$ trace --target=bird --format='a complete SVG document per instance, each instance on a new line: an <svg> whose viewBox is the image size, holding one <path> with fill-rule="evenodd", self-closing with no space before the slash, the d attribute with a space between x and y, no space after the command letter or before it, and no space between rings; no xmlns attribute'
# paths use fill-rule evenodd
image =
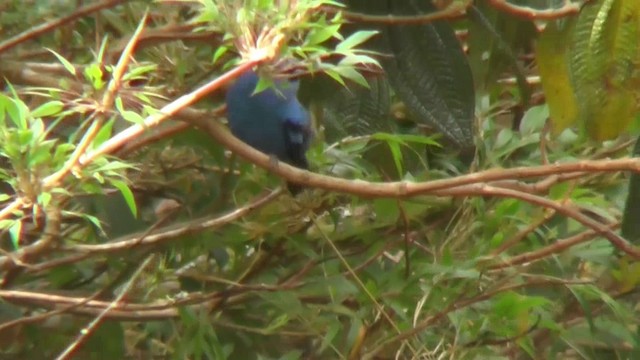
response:
<svg viewBox="0 0 640 360"><path fill-rule="evenodd" d="M298 80L275 79L274 86L254 94L259 77L255 71L251 70L244 73L228 88L225 99L226 103L228 124L233 135L252 147L264 153L275 157L279 160L295 167L307 170L309 166L306 153L309 148L312 135L310 114L298 100L297 95L299 84ZM303 187L289 182L287 186L292 195L299 193Z"/></svg>

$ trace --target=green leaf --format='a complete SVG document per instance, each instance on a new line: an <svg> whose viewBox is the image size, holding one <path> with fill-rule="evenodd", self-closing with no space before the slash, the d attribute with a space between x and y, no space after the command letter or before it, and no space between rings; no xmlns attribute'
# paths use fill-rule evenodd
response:
<svg viewBox="0 0 640 360"><path fill-rule="evenodd" d="M89 80L92 86L96 90L100 90L107 84L103 79L103 72L101 68L98 64L91 64L85 68L84 73L87 80Z"/></svg>
<svg viewBox="0 0 640 360"><path fill-rule="evenodd" d="M328 26L322 27L318 27L311 30L307 35L305 43L306 46L318 45L333 37L338 38L341 36L339 32L341 25L339 24L336 24Z"/></svg>
<svg viewBox="0 0 640 360"><path fill-rule="evenodd" d="M19 249L23 223L21 220L17 220L12 223L12 224L9 229L9 233L11 238L12 246L13 244L14 249Z"/></svg>
<svg viewBox="0 0 640 360"><path fill-rule="evenodd" d="M575 28L573 45L570 52L570 63L571 75L579 106L579 117L591 137L600 141L614 138L626 129L638 112L638 104L636 100L637 85L640 80L640 75L635 69L640 49L640 2L632 0L599 0L587 3L582 9Z"/></svg>
<svg viewBox="0 0 640 360"><path fill-rule="evenodd" d="M216 50L213 57L212 64L216 64L221 57L228 52L229 48L225 46L221 45Z"/></svg>
<svg viewBox="0 0 640 360"><path fill-rule="evenodd" d="M339 43L336 47L336 51L340 53L348 53L352 49L362 44L378 33L378 31L374 31L368 30L370 31L358 31L352 34L344 40Z"/></svg>
<svg viewBox="0 0 640 360"><path fill-rule="evenodd" d="M117 97L115 101L115 104L118 111L126 121L131 122L135 124L142 124L144 121L144 117L135 112L130 110L126 110L124 107L123 102L121 97Z"/></svg>
<svg viewBox="0 0 640 360"><path fill-rule="evenodd" d="M137 207L135 199L133 193L129 187L124 181L112 179L110 183L119 190L128 206L133 216L137 219Z"/></svg>
<svg viewBox="0 0 640 360"><path fill-rule="evenodd" d="M76 74L76 70L74 66L74 65L61 55L51 49L47 48L45 49L52 53L65 68L68 72L75 76Z"/></svg>
<svg viewBox="0 0 640 360"><path fill-rule="evenodd" d="M50 201L52 197L51 193L47 192L43 192L38 195L38 203L39 203L41 207L46 208L50 202Z"/></svg>
<svg viewBox="0 0 640 360"><path fill-rule="evenodd" d="M134 79L137 79L142 77L142 75L155 72L157 70L158 66L157 64L148 64L146 65L138 66L129 70L123 77L123 80L126 81Z"/></svg>
<svg viewBox="0 0 640 360"><path fill-rule="evenodd" d="M321 103L323 111L320 119L324 128L324 135L327 142L334 142L349 136L358 136L369 135L380 132L395 133L396 129L395 123L389 115L391 105L390 88L386 79L382 76L371 76L366 78L367 87L351 83L343 86L329 79L326 75L322 74L301 83L299 98L304 101Z"/></svg>
<svg viewBox="0 0 640 360"><path fill-rule="evenodd" d="M548 108L549 107L542 105L538 106L534 106L528 109L523 116L521 120L520 127L520 134L532 134L541 132L544 126L549 115Z"/></svg>
<svg viewBox="0 0 640 360"><path fill-rule="evenodd" d="M31 112L31 114L34 118L45 117L49 116L56 115L64 108L64 104L60 101L52 101L45 103L40 106Z"/></svg>
<svg viewBox="0 0 640 360"><path fill-rule="evenodd" d="M465 55L452 27L445 21L436 21L427 24L413 25L403 25L393 24L379 27L382 33L371 41L377 52L389 55L381 57L381 63L396 93L415 117L416 121L433 126L466 151L472 149L474 144L475 95L472 74ZM428 13L435 9L429 1L416 1L412 0L387 2L358 0L350 0L349 5L353 10L368 13L388 11L393 15L412 15Z"/></svg>
<svg viewBox="0 0 640 360"><path fill-rule="evenodd" d="M28 120L29 110L27 106L20 99L16 98L15 99L7 97L0 93L0 97L5 97L4 105L4 109L9 116L15 126L20 129L28 129Z"/></svg>
<svg viewBox="0 0 640 360"><path fill-rule="evenodd" d="M92 144L93 148L97 148L105 142L110 139L115 121L115 119L111 119L103 125L96 135Z"/></svg>
<svg viewBox="0 0 640 360"><path fill-rule="evenodd" d="M364 76L352 67L350 66L337 66L332 68L332 70L339 74L341 78L345 78L351 80L364 87L368 87L368 83Z"/></svg>

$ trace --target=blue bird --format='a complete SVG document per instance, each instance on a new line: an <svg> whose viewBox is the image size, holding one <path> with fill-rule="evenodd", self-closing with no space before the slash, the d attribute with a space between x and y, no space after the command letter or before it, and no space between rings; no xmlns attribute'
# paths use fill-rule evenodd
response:
<svg viewBox="0 0 640 360"><path fill-rule="evenodd" d="M258 75L252 71L248 71L239 77L235 83L229 88L226 95L227 117L231 131L239 139L263 153L277 157L281 161L299 168L308 169L308 162L306 156L312 134L310 116L308 112L297 99L298 81L274 80L275 87L268 88L256 94L253 94L259 79ZM288 189L294 195L302 189L299 185L288 183Z"/></svg>

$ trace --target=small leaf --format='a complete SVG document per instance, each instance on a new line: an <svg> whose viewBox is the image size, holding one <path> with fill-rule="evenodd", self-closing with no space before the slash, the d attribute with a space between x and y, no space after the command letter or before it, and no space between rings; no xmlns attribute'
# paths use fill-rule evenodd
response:
<svg viewBox="0 0 640 360"><path fill-rule="evenodd" d="M361 75L358 71L351 67L346 67L338 66L333 68L334 71L339 74L343 77L351 80L364 87L370 87L367 81L362 74Z"/></svg>
<svg viewBox="0 0 640 360"><path fill-rule="evenodd" d="M395 165L398 172L398 174L401 178L403 171L403 165L402 152L400 146L400 144L396 142L387 142L387 144L392 154Z"/></svg>
<svg viewBox="0 0 640 360"><path fill-rule="evenodd" d="M110 139L112 132L113 126L115 122L115 119L112 119L105 123L96 135L93 142L93 148L97 148L105 142Z"/></svg>
<svg viewBox="0 0 640 360"><path fill-rule="evenodd" d="M337 38L342 35L340 35L339 31L341 24L331 25L332 26L314 28L313 30L308 33L305 45L310 46L314 45L318 45L333 37Z"/></svg>
<svg viewBox="0 0 640 360"><path fill-rule="evenodd" d="M134 68L129 71L124 75L123 80L128 81L128 80L137 79L141 77L142 75L155 72L158 66L155 64L150 64L146 65L140 66Z"/></svg>
<svg viewBox="0 0 640 360"><path fill-rule="evenodd" d="M11 238L12 246L13 244L14 249L18 249L20 244L20 240L22 231L22 226L23 224L21 220L15 220L9 229L9 233Z"/></svg>
<svg viewBox="0 0 640 360"><path fill-rule="evenodd" d="M219 59L225 54L228 52L229 48L225 46L221 45L216 50L213 57L212 64L216 64Z"/></svg>
<svg viewBox="0 0 640 360"><path fill-rule="evenodd" d="M106 84L103 78L103 72L98 64L91 64L85 68L84 74L87 80L89 80L95 90L99 90L103 88Z"/></svg>
<svg viewBox="0 0 640 360"><path fill-rule="evenodd" d="M60 113L64 107L64 104L60 101L50 101L40 106L31 112L31 115L35 118L51 116Z"/></svg>
<svg viewBox="0 0 640 360"><path fill-rule="evenodd" d="M350 50L359 45L365 42L378 33L378 31L370 31L361 30L363 31L358 31L354 33L347 38L336 46L336 51L340 53L346 53Z"/></svg>
<svg viewBox="0 0 640 360"><path fill-rule="evenodd" d="M122 98L118 97L115 102L116 106L117 109L122 116L124 120L137 124L142 124L144 121L144 117L133 111L128 110L124 109Z"/></svg>
<svg viewBox="0 0 640 360"><path fill-rule="evenodd" d="M76 74L76 70L74 66L74 65L61 55L54 51L54 50L48 48L45 50L47 50L57 57L58 61L63 65L68 72L75 76Z"/></svg>
<svg viewBox="0 0 640 360"><path fill-rule="evenodd" d="M38 195L38 205L39 203L41 207L46 208L50 202L50 201L52 197L51 193L47 192L43 192Z"/></svg>
<svg viewBox="0 0 640 360"><path fill-rule="evenodd" d="M548 111L548 107L542 105L532 107L526 111L521 121L520 128L520 132L523 134L532 134L538 132L540 132L543 128L549 115Z"/></svg>
<svg viewBox="0 0 640 360"><path fill-rule="evenodd" d="M128 206L131 212L136 219L137 217L137 207L135 199L133 193L129 187L124 181L118 180L111 180L110 183L119 190Z"/></svg>

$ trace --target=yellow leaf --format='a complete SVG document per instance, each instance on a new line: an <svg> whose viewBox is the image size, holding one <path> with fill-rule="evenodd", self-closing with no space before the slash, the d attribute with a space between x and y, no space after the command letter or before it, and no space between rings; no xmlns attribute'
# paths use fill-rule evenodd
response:
<svg viewBox="0 0 640 360"><path fill-rule="evenodd" d="M556 135L568 127L574 124L577 118L578 110L575 94L571 81L568 60L568 52L573 26L573 20L551 21L538 40L536 48L536 59L551 119L552 133Z"/></svg>
<svg viewBox="0 0 640 360"><path fill-rule="evenodd" d="M601 141L616 138L621 132L625 131L635 116L637 109L636 99L634 94L631 90L621 89L610 89L607 94L601 107L595 107L591 113L587 114L586 123L587 130L590 136L597 141Z"/></svg>

